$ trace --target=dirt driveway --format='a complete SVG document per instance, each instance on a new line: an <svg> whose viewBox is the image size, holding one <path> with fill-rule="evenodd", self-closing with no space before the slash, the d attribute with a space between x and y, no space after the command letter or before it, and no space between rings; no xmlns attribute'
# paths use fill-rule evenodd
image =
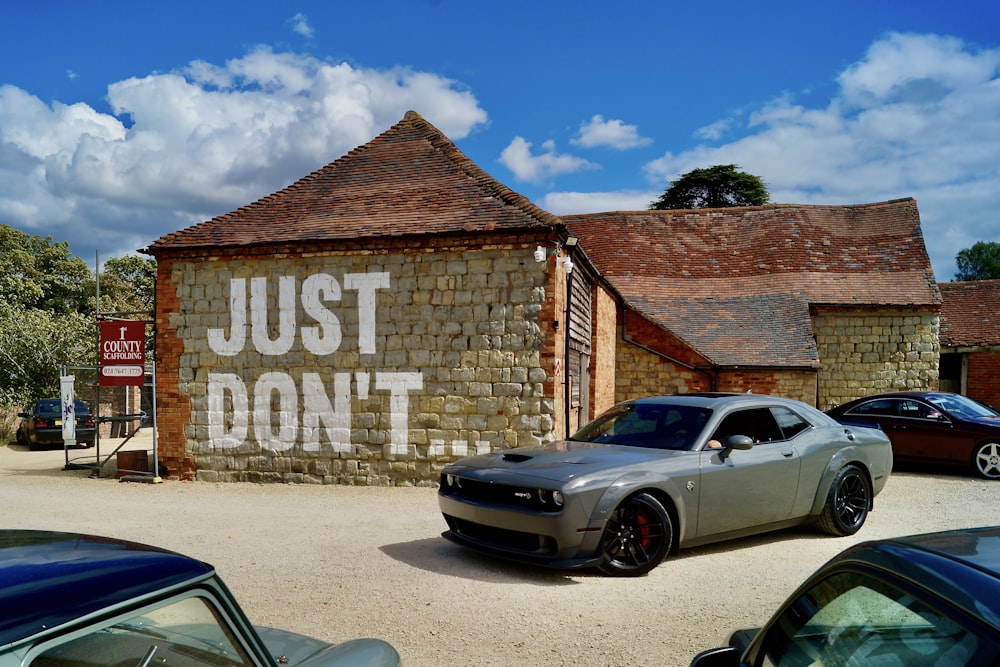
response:
<svg viewBox="0 0 1000 667"><path fill-rule="evenodd" d="M63 451L34 452L13 446L0 447L0 526L81 531L141 541L189 554L214 564L255 623L280 627L335 641L360 636L382 637L397 647L408 666L493 665L685 665L699 649L722 644L731 628L760 625L803 578L844 547L866 539L949 528L1000 524L1000 484L966 477L907 472L894 474L864 528L853 538L833 538L807 530L792 530L683 552L641 579L611 579L591 573L566 574L495 561L467 552L439 537L445 525L437 511L435 489L225 484L195 482L135 483L89 477L89 470L65 470ZM89 454L93 461L93 450L74 450L72 457ZM139 438L134 448L148 446Z"/></svg>

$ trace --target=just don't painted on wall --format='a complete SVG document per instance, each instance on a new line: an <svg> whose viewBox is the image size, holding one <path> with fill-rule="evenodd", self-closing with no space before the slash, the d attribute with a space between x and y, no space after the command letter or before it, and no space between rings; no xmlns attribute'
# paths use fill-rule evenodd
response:
<svg viewBox="0 0 1000 667"><path fill-rule="evenodd" d="M407 451L409 423L409 391L423 389L422 372L339 372L334 374L332 402L319 373L302 373L302 424L297 423L299 392L292 377L281 370L261 373L254 383L252 410L248 389L242 378L234 373L210 372L208 385L209 416L209 437L213 450L238 449L248 438L251 414L257 441L267 449L280 452L293 448L301 438L304 451L319 451L321 437L325 437L337 453L351 451L351 382L353 374L356 397L367 400L371 390L388 392L390 396L390 453L401 454ZM249 327L251 345L262 356L282 356L291 351L297 334L303 347L317 356L335 353L344 341L339 316L325 304L340 301L342 293L340 283L327 273L315 273L303 280L300 299L296 298L296 277L284 275L278 279L278 336L271 339L268 311L268 278L251 277L249 309L246 300L246 279L230 279L230 334L219 328L207 329L209 347L220 356L235 356L247 346L247 331ZM388 272L371 273L348 273L343 276L343 290L357 290L358 349L362 355L376 353L375 319L376 291L391 287ZM315 321L317 325L297 327L297 305L300 301L305 314ZM276 425L272 417L272 399L275 395L278 399L280 420ZM227 393L232 401L231 419L227 424L224 408Z"/></svg>
<svg viewBox="0 0 1000 667"><path fill-rule="evenodd" d="M304 458L308 469L326 458L369 460L453 459L490 448L534 444L547 438L552 428L551 401L544 397L540 352L544 337L537 322L545 297L545 270L509 251L499 250L474 253L448 252L390 256L365 267L358 257L315 257L264 264L211 264L178 274L179 334L188 340L182 365L192 369L187 391L192 401L191 444L200 470L261 470L267 464L254 456ZM286 463L286 470L303 464Z"/></svg>

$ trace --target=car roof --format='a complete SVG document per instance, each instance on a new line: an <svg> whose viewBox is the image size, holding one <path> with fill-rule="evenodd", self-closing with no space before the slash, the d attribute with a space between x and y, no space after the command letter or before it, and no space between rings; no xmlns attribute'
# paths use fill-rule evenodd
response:
<svg viewBox="0 0 1000 667"><path fill-rule="evenodd" d="M40 632L83 617L105 608L214 573L212 566L182 555L153 547L115 539L71 533L22 530L0 530L0 610L0 647Z"/></svg>
<svg viewBox="0 0 1000 667"><path fill-rule="evenodd" d="M987 527L962 529L865 542L848 549L831 561L828 566L846 562L861 562L902 576L965 610L971 615L983 618L1000 630L1000 526Z"/></svg>
<svg viewBox="0 0 1000 667"><path fill-rule="evenodd" d="M636 404L663 404L686 405L700 407L717 407L721 405L730 405L744 403L772 403L786 405L790 403L800 403L794 400L763 394L716 392L693 392L682 394L654 396L635 399L628 402Z"/></svg>

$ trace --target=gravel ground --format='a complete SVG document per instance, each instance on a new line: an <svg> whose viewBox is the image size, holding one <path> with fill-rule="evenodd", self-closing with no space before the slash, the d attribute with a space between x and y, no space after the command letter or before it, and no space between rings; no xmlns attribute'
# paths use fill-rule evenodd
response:
<svg viewBox="0 0 1000 667"><path fill-rule="evenodd" d="M686 665L698 650L724 644L731 628L759 626L806 576L843 548L862 540L926 531L1000 523L999 484L965 476L896 471L876 503L876 508L857 536L837 539L805 529L789 530L686 551L639 579L608 578L589 572L569 574L496 561L459 548L439 536L445 525L438 512L435 489L289 485L226 484L167 481L161 484L119 482L112 478L91 478L88 470L64 470L64 451L31 452L15 445L0 448L0 523L3 527L82 531L140 541L179 551L214 564L253 622L296 631L335 642L359 636L377 636L394 644L410 667L462 665ZM70 461L94 463L94 450L72 450ZM125 449L150 447L141 435ZM103 441L105 457L118 441Z"/></svg>

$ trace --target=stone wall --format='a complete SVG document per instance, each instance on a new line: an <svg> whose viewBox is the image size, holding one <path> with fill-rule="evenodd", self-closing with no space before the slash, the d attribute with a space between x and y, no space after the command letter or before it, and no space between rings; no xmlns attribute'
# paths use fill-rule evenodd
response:
<svg viewBox="0 0 1000 667"><path fill-rule="evenodd" d="M434 483L443 464L472 453L541 443L554 438L553 353L561 344L552 338L556 306L550 285L556 262L538 263L532 258L533 242L520 245L455 248L398 247L395 252L300 252L262 256L160 261L158 292L162 316L157 340L165 363L159 384L177 382L159 395L162 454L172 473L212 481L257 481L363 484ZM170 438L180 428L183 438Z"/></svg>
<svg viewBox="0 0 1000 667"><path fill-rule="evenodd" d="M888 391L937 389L940 347L939 340L939 317L937 312L907 309L871 311L817 310L813 314L813 325L821 362L819 380L818 407L824 410L861 396Z"/></svg>

